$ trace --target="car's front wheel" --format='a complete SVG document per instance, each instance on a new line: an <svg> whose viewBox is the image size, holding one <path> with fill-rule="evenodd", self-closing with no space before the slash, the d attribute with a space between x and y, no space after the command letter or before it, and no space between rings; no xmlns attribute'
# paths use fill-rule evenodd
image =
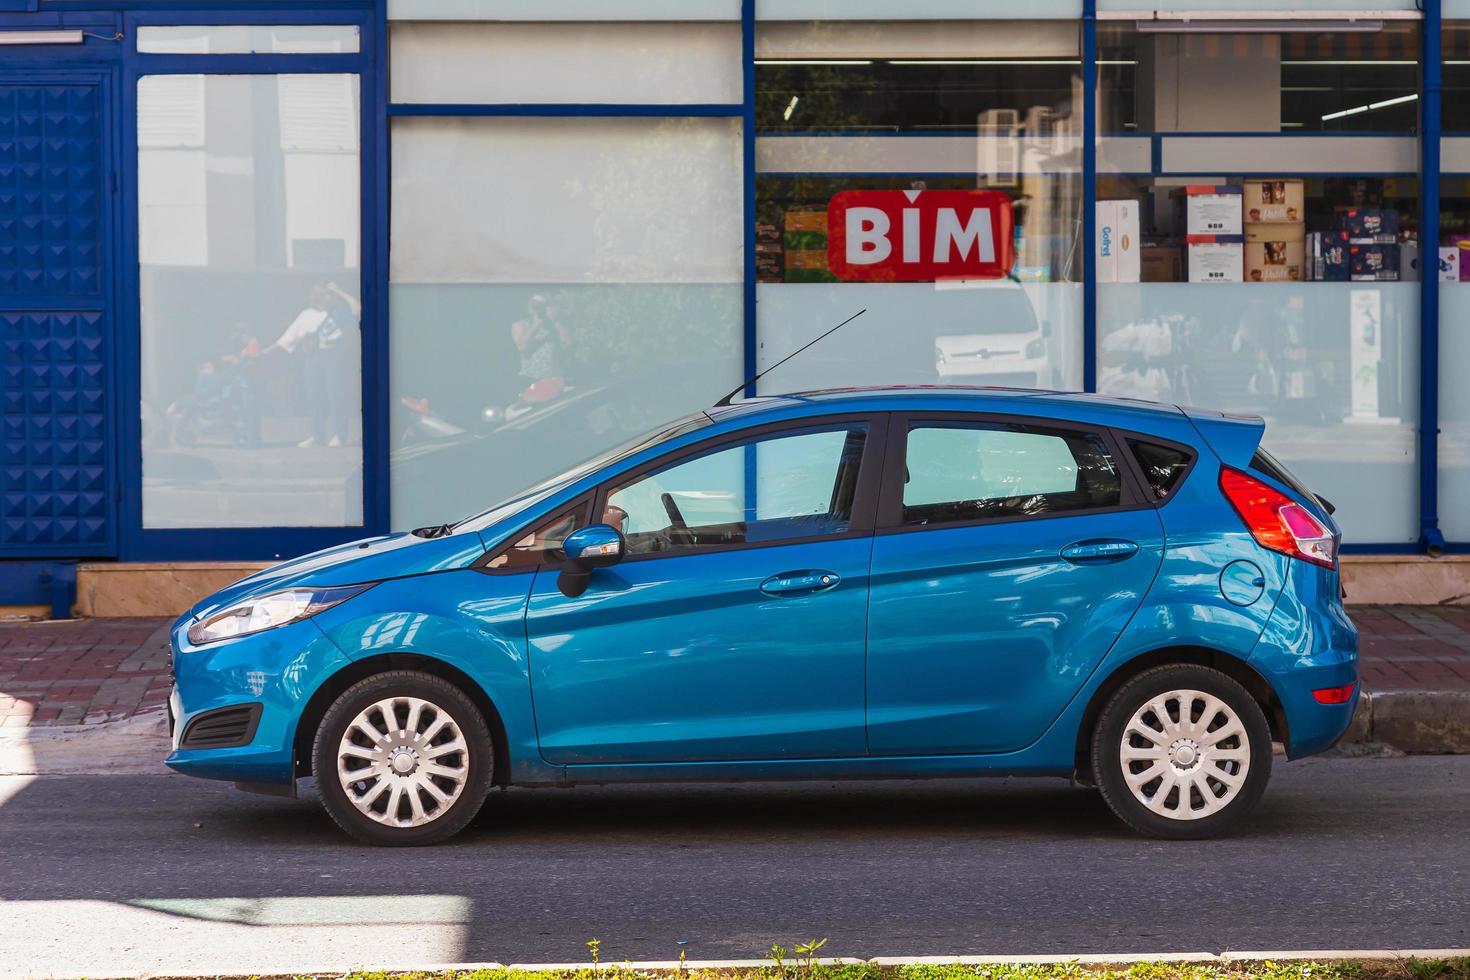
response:
<svg viewBox="0 0 1470 980"><path fill-rule="evenodd" d="M453 683L427 673L401 670L374 675L349 687L330 705L318 728L313 748L313 767L320 797L329 815L348 835L376 845L425 845L445 840L462 830L481 808L493 781L493 744L488 725L473 701Z"/></svg>
<svg viewBox="0 0 1470 980"><path fill-rule="evenodd" d="M1161 838L1196 839L1216 836L1234 827L1257 803L1269 778L1273 750L1268 723L1258 703L1237 681L1222 672L1195 665L1170 665L1147 670L1123 685L1106 704L1097 721L1091 747L1095 781L1112 811L1135 831Z"/></svg>

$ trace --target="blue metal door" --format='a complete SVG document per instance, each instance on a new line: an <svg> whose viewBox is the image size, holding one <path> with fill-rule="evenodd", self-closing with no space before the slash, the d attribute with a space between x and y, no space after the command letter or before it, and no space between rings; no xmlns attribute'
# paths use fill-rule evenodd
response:
<svg viewBox="0 0 1470 980"><path fill-rule="evenodd" d="M107 557L116 552L114 456L111 399L114 316L111 260L113 193L110 141L111 105L104 76L97 73L30 72L25 75L0 75L0 341L3 364L3 437L0 441L0 557Z"/></svg>

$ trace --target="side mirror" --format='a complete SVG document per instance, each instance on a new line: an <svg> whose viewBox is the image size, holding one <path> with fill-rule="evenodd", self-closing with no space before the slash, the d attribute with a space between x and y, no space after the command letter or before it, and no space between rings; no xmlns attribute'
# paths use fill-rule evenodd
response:
<svg viewBox="0 0 1470 980"><path fill-rule="evenodd" d="M561 546L567 561L558 578L558 586L565 596L574 598L586 592L593 569L610 566L620 561L625 553L625 541L622 533L608 524L596 524L580 528L567 535Z"/></svg>

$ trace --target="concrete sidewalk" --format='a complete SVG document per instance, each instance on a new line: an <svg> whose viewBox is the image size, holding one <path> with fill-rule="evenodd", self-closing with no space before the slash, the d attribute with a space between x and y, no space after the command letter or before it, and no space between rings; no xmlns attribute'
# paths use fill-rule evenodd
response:
<svg viewBox="0 0 1470 980"><path fill-rule="evenodd" d="M69 621L0 623L0 740L24 738L31 743L38 765L45 765L46 744L89 734L162 738L164 705L168 696L168 619L82 619ZM1380 742L1410 753L1470 752L1470 607L1362 606L1350 608L1361 634L1363 698L1350 742Z"/></svg>

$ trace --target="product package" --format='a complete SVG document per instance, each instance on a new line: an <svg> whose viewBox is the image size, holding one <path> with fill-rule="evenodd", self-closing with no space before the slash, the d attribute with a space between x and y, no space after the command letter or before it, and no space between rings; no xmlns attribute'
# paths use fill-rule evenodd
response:
<svg viewBox="0 0 1470 980"><path fill-rule="evenodd" d="M1348 247L1349 280L1354 281L1397 281L1399 277L1399 246L1395 243L1352 243Z"/></svg>
<svg viewBox="0 0 1470 980"><path fill-rule="evenodd" d="M1350 241L1361 244L1391 244L1397 241L1399 228L1398 213L1392 210L1370 209L1348 209L1339 213L1340 228L1347 231Z"/></svg>
<svg viewBox="0 0 1470 980"><path fill-rule="evenodd" d="M1304 279L1305 250L1304 241L1288 242L1245 242L1244 247L1244 277L1246 282L1298 282Z"/></svg>
<svg viewBox="0 0 1470 980"><path fill-rule="evenodd" d="M1243 218L1245 223L1300 223L1304 221L1305 211L1305 185L1303 180L1248 180L1243 182Z"/></svg>
<svg viewBox="0 0 1470 980"><path fill-rule="evenodd" d="M1305 260L1305 229L1300 222L1285 223L1247 223L1245 227L1244 274L1246 282L1294 282L1303 280Z"/></svg>
<svg viewBox="0 0 1470 980"><path fill-rule="evenodd" d="M1184 280L1184 259L1183 248L1177 244L1163 244L1143 247L1140 254L1141 282L1179 282Z"/></svg>
<svg viewBox="0 0 1470 980"><path fill-rule="evenodd" d="M1399 243L1399 281L1419 281L1420 275L1419 246L1416 240L1407 240Z"/></svg>
<svg viewBox="0 0 1470 980"><path fill-rule="evenodd" d="M1450 247L1456 251L1456 258L1452 263L1457 271L1458 281L1470 281L1470 235L1458 234L1450 236Z"/></svg>
<svg viewBox="0 0 1470 980"><path fill-rule="evenodd" d="M1244 236L1206 235L1189 235L1187 249L1187 281L1193 283L1239 283L1244 281Z"/></svg>
<svg viewBox="0 0 1470 980"><path fill-rule="evenodd" d="M1460 280L1460 250L1456 245L1440 247L1438 251L1438 282L1455 282Z"/></svg>
<svg viewBox="0 0 1470 980"><path fill-rule="evenodd" d="M1177 208L1183 211L1183 227L1186 235L1215 235L1238 236L1243 234L1242 201L1242 189L1240 185L1191 185L1175 188L1171 193Z"/></svg>
<svg viewBox="0 0 1470 980"><path fill-rule="evenodd" d="M1340 282L1349 280L1349 243L1346 231L1313 232L1310 242L1312 257L1310 262L1313 280L1317 281Z"/></svg>
<svg viewBox="0 0 1470 980"><path fill-rule="evenodd" d="M1097 201L1096 269L1098 282L1140 282L1140 203L1134 200Z"/></svg>

